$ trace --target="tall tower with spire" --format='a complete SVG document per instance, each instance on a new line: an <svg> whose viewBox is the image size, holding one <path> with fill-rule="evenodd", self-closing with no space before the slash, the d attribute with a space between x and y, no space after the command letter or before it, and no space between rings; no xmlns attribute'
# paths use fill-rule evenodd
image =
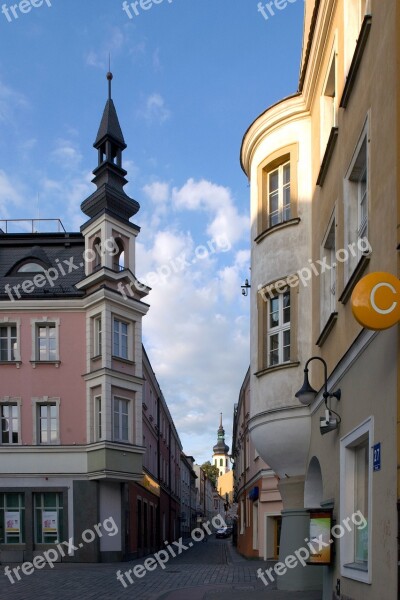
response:
<svg viewBox="0 0 400 600"><path fill-rule="evenodd" d="M217 466L219 472L220 477L229 471L229 448L225 442L225 431L223 427L222 420L222 412L220 415L220 425L218 431L218 435L217 444L213 448L213 465Z"/></svg>

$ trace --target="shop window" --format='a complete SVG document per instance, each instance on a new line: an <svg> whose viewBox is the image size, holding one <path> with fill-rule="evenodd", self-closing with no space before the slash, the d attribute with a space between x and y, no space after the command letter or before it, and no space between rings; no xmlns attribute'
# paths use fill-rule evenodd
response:
<svg viewBox="0 0 400 600"><path fill-rule="evenodd" d="M34 493L34 518L35 540L35 544L54 544L58 540L64 540L63 521L63 494L54 492L47 492L43 493Z"/></svg>
<svg viewBox="0 0 400 600"><path fill-rule="evenodd" d="M22 493L0 493L0 544L20 544L25 543L25 495Z"/></svg>

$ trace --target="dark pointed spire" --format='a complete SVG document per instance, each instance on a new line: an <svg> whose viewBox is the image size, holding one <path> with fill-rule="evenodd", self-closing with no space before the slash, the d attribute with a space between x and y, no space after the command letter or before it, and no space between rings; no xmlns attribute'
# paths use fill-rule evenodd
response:
<svg viewBox="0 0 400 600"><path fill-rule="evenodd" d="M140 205L134 200L128 197L123 188L127 182L126 178L127 173L122 167L122 153L127 148L122 132L113 100L111 84L113 76L110 70L107 74L108 86L108 100L107 100L94 146L98 151L98 165L93 172L94 177L93 181L99 189L81 204L81 208L84 213L93 218L105 211L112 213L117 217L126 221L139 211Z"/></svg>
<svg viewBox="0 0 400 600"><path fill-rule="evenodd" d="M107 72L108 88L108 93L109 95L105 107L100 125L94 145L95 148L99 148L106 140L108 138L113 140L116 144L120 146L122 150L126 148L124 137L120 125L115 106L112 97L112 91L111 84L113 77L112 72Z"/></svg>
<svg viewBox="0 0 400 600"><path fill-rule="evenodd" d="M228 454L229 450L229 448L225 443L225 431L223 427L222 420L222 413L220 413L220 425L218 431L218 439L217 443L213 448L214 454Z"/></svg>

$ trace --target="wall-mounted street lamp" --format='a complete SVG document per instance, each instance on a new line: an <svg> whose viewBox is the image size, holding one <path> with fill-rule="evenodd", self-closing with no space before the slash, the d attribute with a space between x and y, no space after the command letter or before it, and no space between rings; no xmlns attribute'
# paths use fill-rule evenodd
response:
<svg viewBox="0 0 400 600"><path fill-rule="evenodd" d="M325 403L325 416L320 418L320 430L322 435L338 428L341 421L341 416L328 406L328 400L335 397L339 402L341 398L341 390L339 389L334 392L328 392L328 383L327 364L323 358L316 356L316 357L312 357L306 362L304 370L304 380L302 388L295 394L296 397L303 405L308 406L314 401L318 393L317 391L312 388L309 382L308 375L309 371L308 366L311 361L318 360L324 365L324 389L323 396ZM333 413L337 418L333 417Z"/></svg>
<svg viewBox="0 0 400 600"><path fill-rule="evenodd" d="M246 279L244 285L241 286L242 290L242 295L244 296L248 296L248 291L251 287L250 283L249 283L248 279Z"/></svg>

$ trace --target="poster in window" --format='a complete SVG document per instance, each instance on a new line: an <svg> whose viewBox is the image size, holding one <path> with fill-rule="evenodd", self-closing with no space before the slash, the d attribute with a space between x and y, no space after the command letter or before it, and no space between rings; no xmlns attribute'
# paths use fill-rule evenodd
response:
<svg viewBox="0 0 400 600"><path fill-rule="evenodd" d="M311 548L309 546L310 552L310 556L306 564L315 565L330 565L332 562L332 545L331 540L332 518L332 511L311 511L310 516L310 532L309 537ZM311 551L314 547L315 552Z"/></svg>
<svg viewBox="0 0 400 600"><path fill-rule="evenodd" d="M44 534L58 534L58 518L57 511L42 511L42 530Z"/></svg>
<svg viewBox="0 0 400 600"><path fill-rule="evenodd" d="M15 534L20 533L20 513L17 511L5 511L5 527L6 533L10 534L15 533Z"/></svg>

